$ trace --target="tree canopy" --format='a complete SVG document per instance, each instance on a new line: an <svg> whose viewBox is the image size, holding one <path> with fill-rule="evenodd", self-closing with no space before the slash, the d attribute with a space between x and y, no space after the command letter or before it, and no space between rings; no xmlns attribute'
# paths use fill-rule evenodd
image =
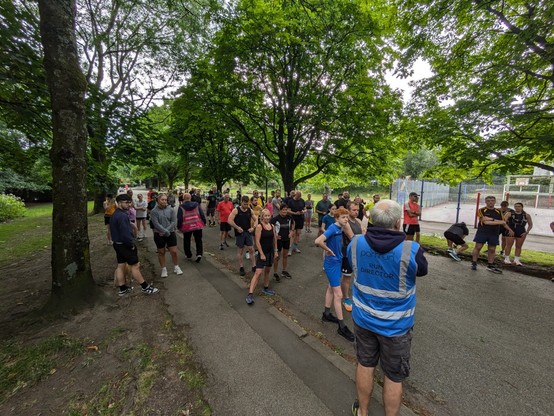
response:
<svg viewBox="0 0 554 416"><path fill-rule="evenodd" d="M554 8L549 1L520 2L515 0L469 1L462 0L448 1L399 2L398 40L405 53L399 71L403 72L416 57L422 56L430 62L435 75L418 83L410 110L413 123L410 128L414 136L430 147L438 149L441 163L436 170L451 181L472 175L488 175L494 169L502 171L517 171L536 166L552 171L554 140L554 26L552 22Z"/></svg>
<svg viewBox="0 0 554 416"><path fill-rule="evenodd" d="M304 2L249 0L239 2L231 12L220 15L218 22L220 28L213 39L213 48L199 64L193 75L196 86L210 92L204 95L225 127L234 130L236 137L250 144L258 158L263 158L280 172L286 190L294 189L298 184L341 163L353 168L370 165L378 172L388 170L388 159L395 157L392 142L394 122L401 107L399 97L391 91L384 79L384 64L389 57L388 48L382 38L383 27L380 20L361 2L322 0L308 3ZM308 160L312 169L297 176L299 166Z"/></svg>

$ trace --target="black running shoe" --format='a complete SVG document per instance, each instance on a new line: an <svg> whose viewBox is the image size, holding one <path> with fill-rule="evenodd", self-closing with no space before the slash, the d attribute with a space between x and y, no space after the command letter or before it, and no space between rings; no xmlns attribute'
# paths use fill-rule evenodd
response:
<svg viewBox="0 0 554 416"><path fill-rule="evenodd" d="M358 416L359 404L358 400L356 399L353 404L352 407L352 415L354 416Z"/></svg>
<svg viewBox="0 0 554 416"><path fill-rule="evenodd" d="M240 267L240 268L239 272L240 276L245 276L245 271L244 267Z"/></svg>
<svg viewBox="0 0 554 416"><path fill-rule="evenodd" d="M127 288L122 290L120 289L118 293L119 296L122 297L126 295L127 294L131 293L133 289L133 287L127 287Z"/></svg>
<svg viewBox="0 0 554 416"><path fill-rule="evenodd" d="M497 274L501 274L503 273L501 269L500 269L495 265L488 265L486 269L491 272Z"/></svg>
<svg viewBox="0 0 554 416"><path fill-rule="evenodd" d="M256 266L252 266L252 272L255 273L256 271Z"/></svg>
<svg viewBox="0 0 554 416"><path fill-rule="evenodd" d="M293 278L292 277L288 272L289 271L283 270L282 273L283 277L285 277L289 279Z"/></svg>
<svg viewBox="0 0 554 416"><path fill-rule="evenodd" d="M355 338L354 335L346 325L342 328L339 327L336 332L347 340L351 342L353 342Z"/></svg>
<svg viewBox="0 0 554 416"><path fill-rule="evenodd" d="M278 273L274 273L274 275L273 275L276 281L276 282L280 282L281 280L281 278Z"/></svg>
<svg viewBox="0 0 554 416"><path fill-rule="evenodd" d="M321 320L325 322L337 323L339 322L337 317L331 313L328 314L324 313L323 312Z"/></svg>

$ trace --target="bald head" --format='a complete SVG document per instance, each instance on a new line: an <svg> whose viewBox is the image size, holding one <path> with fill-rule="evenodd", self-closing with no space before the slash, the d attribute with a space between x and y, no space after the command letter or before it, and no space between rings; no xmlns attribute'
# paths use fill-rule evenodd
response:
<svg viewBox="0 0 554 416"><path fill-rule="evenodd" d="M189 193L184 193L183 196L183 201L191 201L191 194Z"/></svg>

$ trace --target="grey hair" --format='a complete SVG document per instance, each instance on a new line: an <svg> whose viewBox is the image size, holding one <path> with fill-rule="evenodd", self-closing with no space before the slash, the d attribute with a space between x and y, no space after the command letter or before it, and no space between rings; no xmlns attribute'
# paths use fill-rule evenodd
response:
<svg viewBox="0 0 554 416"><path fill-rule="evenodd" d="M394 229L397 222L401 219L402 213L402 209L400 205L396 202L391 200L385 199L378 202L371 211L372 222L374 226L379 227L390 229Z"/></svg>

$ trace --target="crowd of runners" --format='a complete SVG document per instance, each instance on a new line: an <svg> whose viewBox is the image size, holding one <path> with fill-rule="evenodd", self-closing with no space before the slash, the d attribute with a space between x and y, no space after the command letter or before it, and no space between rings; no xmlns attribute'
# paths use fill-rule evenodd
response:
<svg viewBox="0 0 554 416"><path fill-rule="evenodd" d="M300 253L304 233L310 234L317 228L316 245L323 247L323 264L330 270L329 253L337 250L326 250L323 244L328 237L320 237L334 224L341 229L341 239L340 291L328 289L323 320L339 323L339 333L348 339L352 338L340 316L336 318L328 314L329 299L339 299L346 312L352 311L350 284L352 269L345 255L347 247L353 236L363 234L372 224L371 211L380 200L380 194L374 194L367 204L358 196L351 200L349 192L342 192L333 203L326 193L316 202L309 193L304 200L301 190L282 195L280 190L272 191L268 197L254 189L250 197L238 191L233 200L228 189L221 193L214 187L202 196L200 189L159 193L150 189L146 195L139 193L135 200L132 189L121 189L119 196L125 194L130 198L128 206L123 205L130 222L131 241L144 239L147 222L152 230L161 270L160 275L164 278L169 275L166 263L166 251L170 254L174 274L182 275L178 260L176 232L182 232L184 253L188 260L193 258L191 243L194 237L196 262L200 262L203 256L202 228L206 227L219 227L219 250L230 249L228 240L234 237L238 273L244 277L249 267L254 275L245 301L251 306L255 301L254 292L260 276L263 274L262 294L271 296L276 293L270 286L272 276L275 282L292 278L289 268L288 256ZM495 263L496 249L499 245L505 264L522 265L520 257L523 244L533 225L532 218L525 212L521 203L516 203L512 209L507 201L503 201L499 208L495 208L496 198L488 195L485 200L486 206L478 210L478 228L474 239L475 247L472 253L472 269L477 270L477 259L483 247L487 243L488 272L503 273ZM403 205L403 230L407 240L420 241L420 227L418 219L421 214L418 194L412 191ZM444 233L447 242L449 255L456 261L461 261L460 254L469 248L464 238L470 234L464 222L451 225ZM121 201L108 194L104 206L108 243L113 244L111 219ZM348 221L342 225L341 216L340 211ZM122 287L119 294L125 295L127 288ZM122 245L123 241L116 241L115 247ZM335 285L337 277L333 270L333 280ZM513 248L514 252L513 262L511 256Z"/></svg>

